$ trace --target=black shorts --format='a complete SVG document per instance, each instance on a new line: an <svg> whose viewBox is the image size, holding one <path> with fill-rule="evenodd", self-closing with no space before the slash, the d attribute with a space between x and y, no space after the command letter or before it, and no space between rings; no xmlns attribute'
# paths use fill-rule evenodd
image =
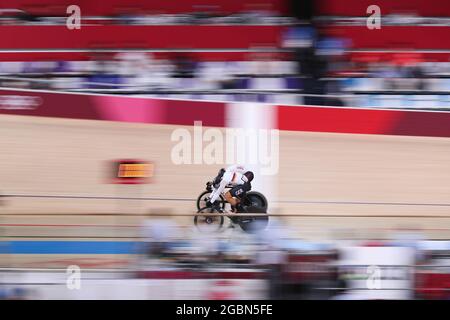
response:
<svg viewBox="0 0 450 320"><path fill-rule="evenodd" d="M251 190L251 187L249 183L244 183L246 184L238 185L237 185L230 189L230 191L229 191L232 197L234 197L242 199L249 190Z"/></svg>

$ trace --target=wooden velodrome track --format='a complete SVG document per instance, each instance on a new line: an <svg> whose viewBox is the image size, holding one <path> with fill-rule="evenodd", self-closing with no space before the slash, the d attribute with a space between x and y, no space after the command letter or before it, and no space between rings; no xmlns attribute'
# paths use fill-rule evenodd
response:
<svg viewBox="0 0 450 320"><path fill-rule="evenodd" d="M1 115L0 120L0 192L7 195L1 205L1 231L5 240L12 236L46 236L85 237L102 236L106 238L131 237L137 234L136 228L94 228L37 226L75 224L138 225L143 218L128 213L193 213L194 200L203 189L205 181L211 178L221 166L191 165L173 165L169 154L174 144L169 137L176 126L136 124L101 121L75 120ZM282 131L280 135L280 167L275 186L278 201L271 203L271 213L288 215L282 218L300 238L330 239L338 237L353 237L372 238L385 237L395 228L420 229L430 238L450 239L450 139L444 138L293 132ZM140 158L154 161L156 165L153 183L139 186L116 185L107 183L106 161L123 158ZM190 226L192 218L176 217L179 223ZM122 213L124 216L92 216L93 213ZM147 200L111 199L118 198L144 198ZM26 228L17 224L28 224Z"/></svg>

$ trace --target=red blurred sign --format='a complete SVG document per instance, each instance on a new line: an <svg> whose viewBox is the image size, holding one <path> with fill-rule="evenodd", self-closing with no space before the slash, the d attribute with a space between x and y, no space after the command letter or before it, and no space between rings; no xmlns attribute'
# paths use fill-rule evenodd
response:
<svg viewBox="0 0 450 320"><path fill-rule="evenodd" d="M134 159L123 159L113 161L112 170L113 179L113 183L122 184L139 184L150 183L151 179L154 174L154 164L151 162L142 160Z"/></svg>

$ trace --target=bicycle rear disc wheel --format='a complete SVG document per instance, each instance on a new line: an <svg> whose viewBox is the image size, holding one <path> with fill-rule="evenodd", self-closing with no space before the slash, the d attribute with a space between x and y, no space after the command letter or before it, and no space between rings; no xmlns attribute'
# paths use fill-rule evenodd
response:
<svg viewBox="0 0 450 320"><path fill-rule="evenodd" d="M256 216L252 216L251 213L262 214L268 214L263 208L257 207L247 207L246 213L248 214L248 217L242 215L239 220L239 224L242 230L248 233L256 233L264 230L268 227L269 217L264 215Z"/></svg>

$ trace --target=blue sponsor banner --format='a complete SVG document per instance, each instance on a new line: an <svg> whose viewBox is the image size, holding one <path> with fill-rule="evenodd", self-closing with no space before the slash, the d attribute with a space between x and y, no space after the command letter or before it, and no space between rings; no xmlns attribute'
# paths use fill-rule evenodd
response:
<svg viewBox="0 0 450 320"><path fill-rule="evenodd" d="M140 243L141 242L127 241L0 241L0 254L133 254L137 253Z"/></svg>

